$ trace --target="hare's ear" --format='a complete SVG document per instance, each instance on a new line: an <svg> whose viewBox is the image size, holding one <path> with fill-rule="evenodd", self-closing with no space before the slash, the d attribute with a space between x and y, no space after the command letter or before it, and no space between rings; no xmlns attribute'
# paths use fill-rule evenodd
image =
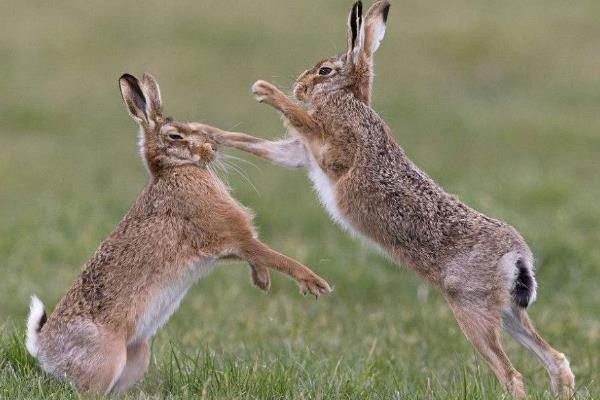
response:
<svg viewBox="0 0 600 400"><path fill-rule="evenodd" d="M119 84L122 97L127 107L129 113L134 120L140 124L146 124L149 122L147 110L147 102L143 91L137 78L129 74L123 74L119 80Z"/></svg>
<svg viewBox="0 0 600 400"><path fill-rule="evenodd" d="M385 33L387 20L390 7L390 3L389 0L379 0L371 6L365 18L365 42L364 47L365 55L369 58L373 56L373 55L379 47L381 41L384 37Z"/></svg>
<svg viewBox="0 0 600 400"><path fill-rule="evenodd" d="M347 59L354 64L356 64L361 51L364 46L364 37L365 39L362 11L362 1L355 2L351 10L348 20L348 42Z"/></svg>
<svg viewBox="0 0 600 400"><path fill-rule="evenodd" d="M153 75L146 71L143 76L142 83L143 87L142 88L145 94L147 102L147 113L151 119L162 115L162 102L160 90L159 86L156 80Z"/></svg>

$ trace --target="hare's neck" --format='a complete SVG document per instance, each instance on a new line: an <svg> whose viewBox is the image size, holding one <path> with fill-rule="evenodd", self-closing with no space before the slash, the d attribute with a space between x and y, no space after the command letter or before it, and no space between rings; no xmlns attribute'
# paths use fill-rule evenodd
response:
<svg viewBox="0 0 600 400"><path fill-rule="evenodd" d="M140 127L138 138L138 145L140 156L149 175L152 177L158 174L161 168L159 163L156 161L157 147L155 140L152 137L152 135L147 135L143 127Z"/></svg>
<svg viewBox="0 0 600 400"><path fill-rule="evenodd" d="M202 168L192 164L176 166L161 169L159 173L152 177L150 185L168 191L172 194L177 193L188 196L191 203L203 202L206 201L207 193L220 199L230 198L229 190L225 184L208 168Z"/></svg>
<svg viewBox="0 0 600 400"><path fill-rule="evenodd" d="M190 181L198 181L196 180L207 181L218 180L218 178L210 171L206 168L203 168L191 163L187 163L185 164L175 164L163 166L156 171L153 175L153 181L157 182L160 181L171 181L176 180L181 182Z"/></svg>

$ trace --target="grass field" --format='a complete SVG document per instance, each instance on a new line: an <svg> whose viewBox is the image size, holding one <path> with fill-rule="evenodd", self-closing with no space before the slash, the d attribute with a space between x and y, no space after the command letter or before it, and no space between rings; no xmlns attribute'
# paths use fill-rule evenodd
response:
<svg viewBox="0 0 600 400"><path fill-rule="evenodd" d="M116 80L121 73L151 71L159 78L167 113L179 118L206 122L271 138L283 133L277 114L253 101L248 88L259 77L289 88L295 76L320 58L344 49L345 21L350 1L295 1L291 0L142 2L61 0L52 2L6 0L1 7L0 24L0 399L80 398L72 389L46 376L24 349L23 336L29 296L35 292L51 310L101 241L112 230L148 179L136 150L136 130L121 102ZM530 312L544 338L568 355L577 378L579 399L600 399L600 44L600 2L589 0L562 1L394 0L386 38L378 54L374 103L410 157L448 190L486 214L507 220L521 231L537 256L539 295ZM238 163L255 187L233 171L226 175L236 198L256 212L256 222L264 242L306 263L336 287L333 295L317 300L302 297L293 282L275 273L271 292L267 296L252 287L246 265L224 264L190 291L178 312L152 342L152 364L143 382L123 398L310 399L498 399L504 394L489 370L465 340L443 299L409 272L387 262L341 232L320 207L303 172L279 169L259 160L226 150L255 164ZM548 380L540 364L506 336L507 349L534 399L550 399Z"/></svg>

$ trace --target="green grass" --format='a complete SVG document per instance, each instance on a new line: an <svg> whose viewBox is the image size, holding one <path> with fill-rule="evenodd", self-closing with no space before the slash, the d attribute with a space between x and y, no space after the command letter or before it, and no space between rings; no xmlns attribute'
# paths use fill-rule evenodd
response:
<svg viewBox="0 0 600 400"><path fill-rule="evenodd" d="M136 129L123 108L116 82L120 73L151 71L159 78L167 112L178 118L202 121L267 137L279 136L283 131L278 116L270 108L256 104L249 94L250 85L261 77L288 88L297 74L322 57L343 50L348 1L213 1L83 2L71 0L48 2L7 0L0 19L0 399L80 398L72 389L45 375L24 349L23 336L29 296L35 292L52 309L90 255L121 218L147 180L136 150ZM393 3L387 35L378 54L374 102L411 158L440 183L470 205L519 228L537 256L539 296L530 313L543 337L570 357L578 384L578 399L600 398L600 245L600 57L598 51L600 2L588 0L571 1L406 0ZM504 395L489 370L464 339L442 298L406 270L400 269L353 241L333 225L320 207L303 172L279 169L259 160L225 150L255 163L256 168L241 164L258 191L233 172L227 177L237 199L255 211L263 241L306 263L336 286L333 295L317 300L300 296L294 283L274 273L272 291L266 296L251 286L247 266L226 263L191 290L177 313L154 339L151 367L143 382L124 398L305 399L498 399ZM550 398L548 378L534 358L506 337L507 349L534 400Z"/></svg>

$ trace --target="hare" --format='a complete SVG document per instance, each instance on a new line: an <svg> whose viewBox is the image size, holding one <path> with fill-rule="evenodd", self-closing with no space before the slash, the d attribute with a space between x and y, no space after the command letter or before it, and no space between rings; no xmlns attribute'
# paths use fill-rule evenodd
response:
<svg viewBox="0 0 600 400"><path fill-rule="evenodd" d="M292 138L274 142L258 139L242 133L228 132L202 124L194 124L195 128L204 131L219 143L246 151L285 166L306 168L322 204L335 222L352 234L374 244L400 264L407 266L438 290L448 302L464 334L489 364L498 379L512 396L524 399L525 393L521 375L511 364L500 343L500 330L503 326L517 341L532 351L543 364L550 376L552 389L563 398L569 398L574 392L574 376L565 355L555 350L536 333L526 311L537 295L532 253L519 233L506 223L490 218L467 206L445 191L411 161L394 139L388 126L370 106L373 74L373 56L384 36L390 4L388 0L381 0L372 5L363 21L361 1L353 5L348 21L347 52L321 61L298 77L293 90L295 98L307 105L307 112L270 83L258 80L251 89L257 100L270 105L279 111Z"/></svg>
<svg viewBox="0 0 600 400"><path fill-rule="evenodd" d="M40 363L44 370L75 385L79 390L101 393L124 391L142 378L149 363L149 348L148 341L178 307L187 290L200 278L206 275L219 259L238 259L247 261L251 268L253 283L264 291L270 288L269 268L283 272L297 280L303 293L310 293L316 296L330 292L329 284L303 265L274 251L258 240L249 211L237 203L230 195L226 187L207 166L216 156L215 143L186 123L163 117L161 97L157 81L147 72L141 81L126 73L118 80L122 95L130 115L140 126L140 150L151 180L117 227L101 245L48 319L40 300L33 296L27 326L27 349Z"/></svg>

